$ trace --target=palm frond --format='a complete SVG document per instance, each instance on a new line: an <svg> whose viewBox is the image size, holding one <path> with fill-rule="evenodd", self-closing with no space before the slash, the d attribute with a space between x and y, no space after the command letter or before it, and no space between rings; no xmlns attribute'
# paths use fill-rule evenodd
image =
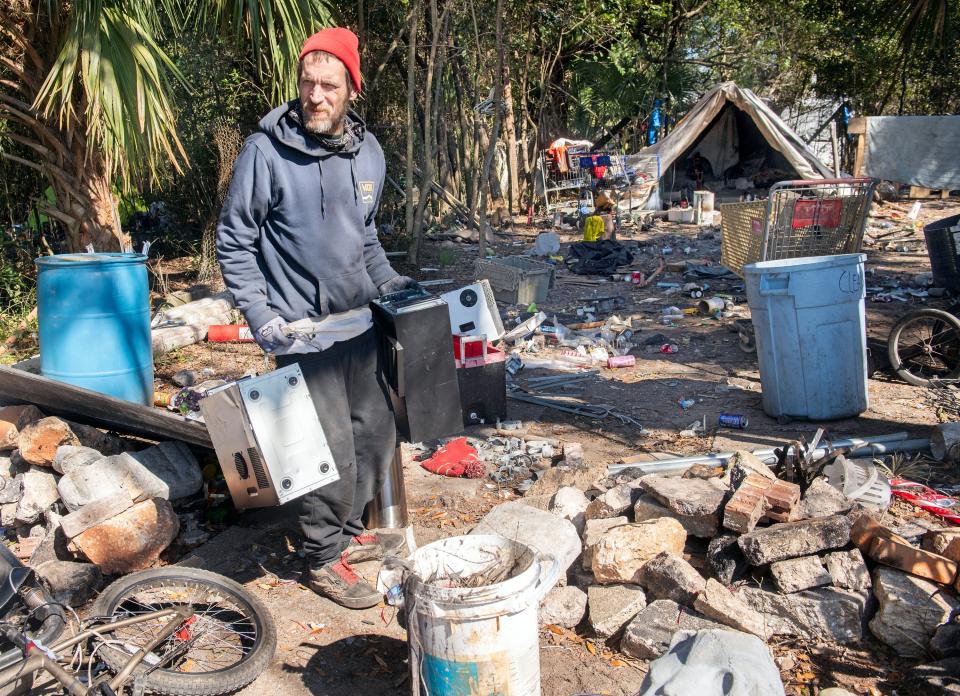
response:
<svg viewBox="0 0 960 696"><path fill-rule="evenodd" d="M325 26L332 25L332 12L325 0L189 0L188 16L198 28L211 30L226 35L232 35L237 45L247 45L259 75L270 80L272 87L271 97L276 101L290 98L296 94L296 70L299 52L306 38Z"/></svg>

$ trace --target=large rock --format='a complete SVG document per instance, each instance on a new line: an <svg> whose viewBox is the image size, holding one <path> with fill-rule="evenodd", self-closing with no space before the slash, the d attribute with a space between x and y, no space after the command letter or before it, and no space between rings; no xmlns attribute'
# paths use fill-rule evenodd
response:
<svg viewBox="0 0 960 696"><path fill-rule="evenodd" d="M765 618L727 588L712 578L707 581L704 589L694 602L694 608L705 616L732 628L766 638L767 630Z"/></svg>
<svg viewBox="0 0 960 696"><path fill-rule="evenodd" d="M668 517L676 519L682 523L681 516L664 506L655 498L651 495L647 494L642 494L636 500L633 507L634 521L639 522L659 519L663 517Z"/></svg>
<svg viewBox="0 0 960 696"><path fill-rule="evenodd" d="M116 516L79 534L71 541L89 560L99 566L104 574L128 573L149 567L156 561L160 553L176 538L179 528L179 520L170 503L163 498L155 498L137 504Z"/></svg>
<svg viewBox="0 0 960 696"><path fill-rule="evenodd" d="M626 628L621 643L621 651L632 657L647 660L658 658L666 652L671 644L674 634L680 631L699 631L705 629L724 629L724 626L707 618L696 612L680 606L671 600L656 600L636 615Z"/></svg>
<svg viewBox="0 0 960 696"><path fill-rule="evenodd" d="M495 534L528 545L544 555L556 558L559 563L561 576L565 575L568 569L581 553L581 540L573 523L559 518L554 514L527 506L517 502L507 502L494 507L476 526L470 534Z"/></svg>
<svg viewBox="0 0 960 696"><path fill-rule="evenodd" d="M692 606L695 599L705 588L706 582L696 569L680 556L673 553L663 552L652 558L642 567L640 580L651 599L670 599L682 605Z"/></svg>
<svg viewBox="0 0 960 696"><path fill-rule="evenodd" d="M70 470L91 464L105 457L102 453L90 447L69 445L61 445L56 451L52 464L52 468L60 474L67 474Z"/></svg>
<svg viewBox="0 0 960 696"><path fill-rule="evenodd" d="M23 494L23 475L12 477L0 476L0 504L17 503L21 498Z"/></svg>
<svg viewBox="0 0 960 696"><path fill-rule="evenodd" d="M133 458L151 475L160 481L159 490L146 484L144 475L137 473L137 477L144 481L144 488L154 490L153 496L175 500L195 494L203 487L202 474L196 458L185 443L178 441L166 441L143 450L125 455Z"/></svg>
<svg viewBox="0 0 960 696"><path fill-rule="evenodd" d="M579 624L586 612L587 606L587 594L576 587L567 586L555 588L549 592L541 604L539 611L539 616L541 624L551 624L566 628L572 628Z"/></svg>
<svg viewBox="0 0 960 696"><path fill-rule="evenodd" d="M829 585L832 581L831 575L827 570L818 556L806 556L797 558L774 562L770 566L770 573L776 587L781 593L791 593L820 586Z"/></svg>
<svg viewBox="0 0 960 696"><path fill-rule="evenodd" d="M952 528L954 529L942 529L929 531L924 534L922 538L922 549L938 554L956 562L960 563L960 529Z"/></svg>
<svg viewBox="0 0 960 696"><path fill-rule="evenodd" d="M640 611L646 606L646 597L643 590L639 585L596 585L588 587L589 620L592 628L598 637L606 639L614 636Z"/></svg>
<svg viewBox="0 0 960 696"><path fill-rule="evenodd" d="M543 495L552 495L564 487L572 487L584 490L591 488L596 481L604 475L599 467L584 468L554 467L543 472L537 480L525 494L530 496Z"/></svg>
<svg viewBox="0 0 960 696"><path fill-rule="evenodd" d="M947 658L960 657L960 623L953 622L942 625L938 627L930 641L929 645L929 649L932 655L938 659Z"/></svg>
<svg viewBox="0 0 960 696"><path fill-rule="evenodd" d="M131 471L130 462L137 464L135 460L121 456L110 456L92 462L86 465L71 469L60 478L58 487L61 499L68 510L75 511L100 499L122 494L126 495L133 501L151 497Z"/></svg>
<svg viewBox="0 0 960 696"><path fill-rule="evenodd" d="M639 480L640 487L673 512L690 535L711 538L716 535L719 528L724 505L728 492L719 480L688 479L655 475L648 475Z"/></svg>
<svg viewBox="0 0 960 696"><path fill-rule="evenodd" d="M748 564L738 544L738 536L731 534L724 534L711 539L707 551L707 567L711 575L724 585L729 585L744 574L748 568Z"/></svg>
<svg viewBox="0 0 960 696"><path fill-rule="evenodd" d="M618 526L629 524L628 518L624 516L619 517L586 521L583 533L583 552L581 558L582 568L592 574L592 567L593 551L599 541L608 530Z"/></svg>
<svg viewBox="0 0 960 696"><path fill-rule="evenodd" d="M821 551L844 547L850 540L850 522L845 516L832 516L818 519L775 524L767 528L756 530L739 538L739 545L749 563L757 566L791 558L815 554Z"/></svg>
<svg viewBox="0 0 960 696"><path fill-rule="evenodd" d="M32 423L42 419L43 415L34 405L14 405L0 407L0 452L15 449L18 445L19 432Z"/></svg>
<svg viewBox="0 0 960 696"><path fill-rule="evenodd" d="M59 497L56 477L52 471L38 467L33 467L17 477L21 480L22 494L17 504L16 519L23 523L31 524L40 519L41 515L55 503Z"/></svg>
<svg viewBox="0 0 960 696"><path fill-rule="evenodd" d="M80 445L80 441L67 422L55 417L47 417L28 425L20 431L17 442L21 457L30 464L47 467L51 466L58 447L62 445Z"/></svg>
<svg viewBox="0 0 960 696"><path fill-rule="evenodd" d="M624 483L613 487L589 503L585 511L585 519L590 520L617 517L630 510L635 499L639 494L635 487L628 483Z"/></svg>
<svg viewBox="0 0 960 696"><path fill-rule="evenodd" d="M743 696L781 696L785 693L778 668L767 646L756 637L735 631L707 630L695 632L679 632L675 634L668 653L649 664L649 671L640 688L640 694L655 694L711 696L715 694Z"/></svg>
<svg viewBox="0 0 960 696"><path fill-rule="evenodd" d="M850 550L834 552L827 554L824 559L826 567L831 577L832 585L841 587L856 591L870 589L872 584L869 572L859 549L854 548Z"/></svg>
<svg viewBox="0 0 960 696"><path fill-rule="evenodd" d="M819 477L813 481L804 494L796 510L797 519L811 519L846 513L853 507L854 502L828 483L825 478Z"/></svg>
<svg viewBox="0 0 960 696"><path fill-rule="evenodd" d="M590 502L582 490L571 487L562 487L550 498L549 511L554 514L573 523L579 535L583 534L586 520L584 514Z"/></svg>
<svg viewBox="0 0 960 696"><path fill-rule="evenodd" d="M833 588L819 588L786 595L753 587L740 587L736 595L755 610L764 615L765 625L769 635L781 635L796 636L814 641L847 644L857 642L862 638L862 619L868 599L867 593L850 592Z"/></svg>
<svg viewBox="0 0 960 696"><path fill-rule="evenodd" d="M99 589L103 579L102 573L97 565L60 560L48 560L33 566L34 570L47 582L54 600L75 607L81 606L93 597Z"/></svg>
<svg viewBox="0 0 960 696"><path fill-rule="evenodd" d="M945 593L934 583L891 568L878 566L873 573L873 591L879 602L879 609L869 624L870 631L880 640L890 646L900 655L906 657L920 657L926 653L928 645L938 626L948 620L952 611L960 606L955 598Z"/></svg>
<svg viewBox="0 0 960 696"><path fill-rule="evenodd" d="M639 584L641 566L662 551L668 551L678 554L682 553L686 538L686 532L678 521L668 518L614 527L608 531L593 548L592 568L598 584L613 584L618 583Z"/></svg>

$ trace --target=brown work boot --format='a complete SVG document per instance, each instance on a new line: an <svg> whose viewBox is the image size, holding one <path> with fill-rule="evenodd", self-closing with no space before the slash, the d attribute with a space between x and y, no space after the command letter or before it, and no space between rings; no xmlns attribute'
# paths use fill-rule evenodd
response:
<svg viewBox="0 0 960 696"><path fill-rule="evenodd" d="M344 554L339 560L327 564L319 568L309 568L307 572L307 584L310 589L319 594L344 607L352 609L363 609L375 606L381 601L382 597L372 586L355 573L347 562Z"/></svg>
<svg viewBox="0 0 960 696"><path fill-rule="evenodd" d="M381 561L386 555L395 556L400 555L405 546L405 540L403 535L378 532L376 533L366 531L361 534L352 538L344 552L344 557L355 563L370 561Z"/></svg>

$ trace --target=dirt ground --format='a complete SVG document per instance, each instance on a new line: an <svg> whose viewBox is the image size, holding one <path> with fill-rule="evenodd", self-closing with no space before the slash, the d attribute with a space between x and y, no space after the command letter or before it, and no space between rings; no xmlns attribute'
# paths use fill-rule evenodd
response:
<svg viewBox="0 0 960 696"><path fill-rule="evenodd" d="M508 417L522 419L530 433L582 443L587 464L599 467L639 453L691 454L769 447L810 436L822 425L833 439L905 431L922 438L939 418L930 393L879 371L869 381L870 408L858 417L828 423L778 422L762 412L760 379L755 355L741 351L733 317L718 320L693 315L667 327L659 321L663 306L693 307L697 302L681 294L665 295L663 289L610 281L590 288L569 283L574 276L559 266L556 286L539 309L576 322L576 308L595 296L622 295L627 303L616 314L640 317L639 342L660 333L652 348L635 350L636 367L617 370L602 369L598 377L586 382L585 400L613 405L642 423L646 431L612 420L594 421L511 401ZM282 511L248 513L182 561L216 570L247 584L272 610L280 635L277 656L269 670L242 693L296 695L405 694L410 692L405 635L389 607L356 612L343 610L297 583L300 570L294 521ZM776 646L788 694L811 694L829 685L842 685L859 694L906 694L901 683L906 666L869 636L857 647L816 646L793 640ZM637 692L647 665L627 658L598 641L569 632L543 631L541 643L541 668L544 696L569 696L580 693L626 695ZM446 479L413 466L405 472L408 498L418 544L468 531L491 506L517 495L483 480ZM931 270L921 236L906 215L911 202L875 204L868 234L900 230L895 239L913 233L913 241L903 244L866 243L868 287L898 279L906 283L916 275ZM666 260L702 259L717 264L720 254L720 233L705 234L695 227L658 221L648 231L624 230L618 238L650 250L636 266L645 273L654 270L659 250L668 245L675 250ZM172 353L157 362L157 378L166 381L178 370L211 367L218 377L233 378L268 366L259 350L252 344L199 344ZM456 280L442 291L473 281L477 245L435 241L426 245L424 262L415 269L393 259L398 270L421 279L446 278ZM946 305L933 299L880 303L867 300L868 336L885 343L891 324L915 307ZM516 223L493 244L499 255L522 253L545 228ZM738 316L749 317L741 280L709 280L710 294L721 293L738 299ZM920 224L958 212L960 205L955 201L923 201ZM716 430L720 412L746 415L750 426L744 430ZM706 415L708 435L681 439L678 432ZM680 351L669 356L657 352L660 343L676 343ZM657 280L684 282L677 273L665 273ZM376 566L360 568L366 577L375 578ZM564 246L577 238L572 230L562 235ZM677 403L682 398L697 402L684 411ZM482 426L470 429L473 435L491 432Z"/></svg>

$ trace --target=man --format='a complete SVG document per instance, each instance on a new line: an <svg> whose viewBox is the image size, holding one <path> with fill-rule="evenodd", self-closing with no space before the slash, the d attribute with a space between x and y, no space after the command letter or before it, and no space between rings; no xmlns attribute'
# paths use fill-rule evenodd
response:
<svg viewBox="0 0 960 696"><path fill-rule="evenodd" d="M394 453L396 433L387 393L380 377L377 346L368 303L379 295L417 286L414 280L398 275L391 267L377 238L375 218L385 176L385 159L377 141L349 106L361 90L358 38L347 29L333 28L320 31L304 43L298 67L299 98L272 110L259 124L260 131L248 138L234 166L232 182L217 227L217 250L224 280L262 349L276 356L278 368L297 362L303 373L340 474L340 480L303 497L300 516L309 588L344 606L359 609L378 604L380 595L352 571L348 562L373 558L400 547L403 537L365 534L360 516L381 487ZM288 323L313 318L311 333L291 333Z"/></svg>

